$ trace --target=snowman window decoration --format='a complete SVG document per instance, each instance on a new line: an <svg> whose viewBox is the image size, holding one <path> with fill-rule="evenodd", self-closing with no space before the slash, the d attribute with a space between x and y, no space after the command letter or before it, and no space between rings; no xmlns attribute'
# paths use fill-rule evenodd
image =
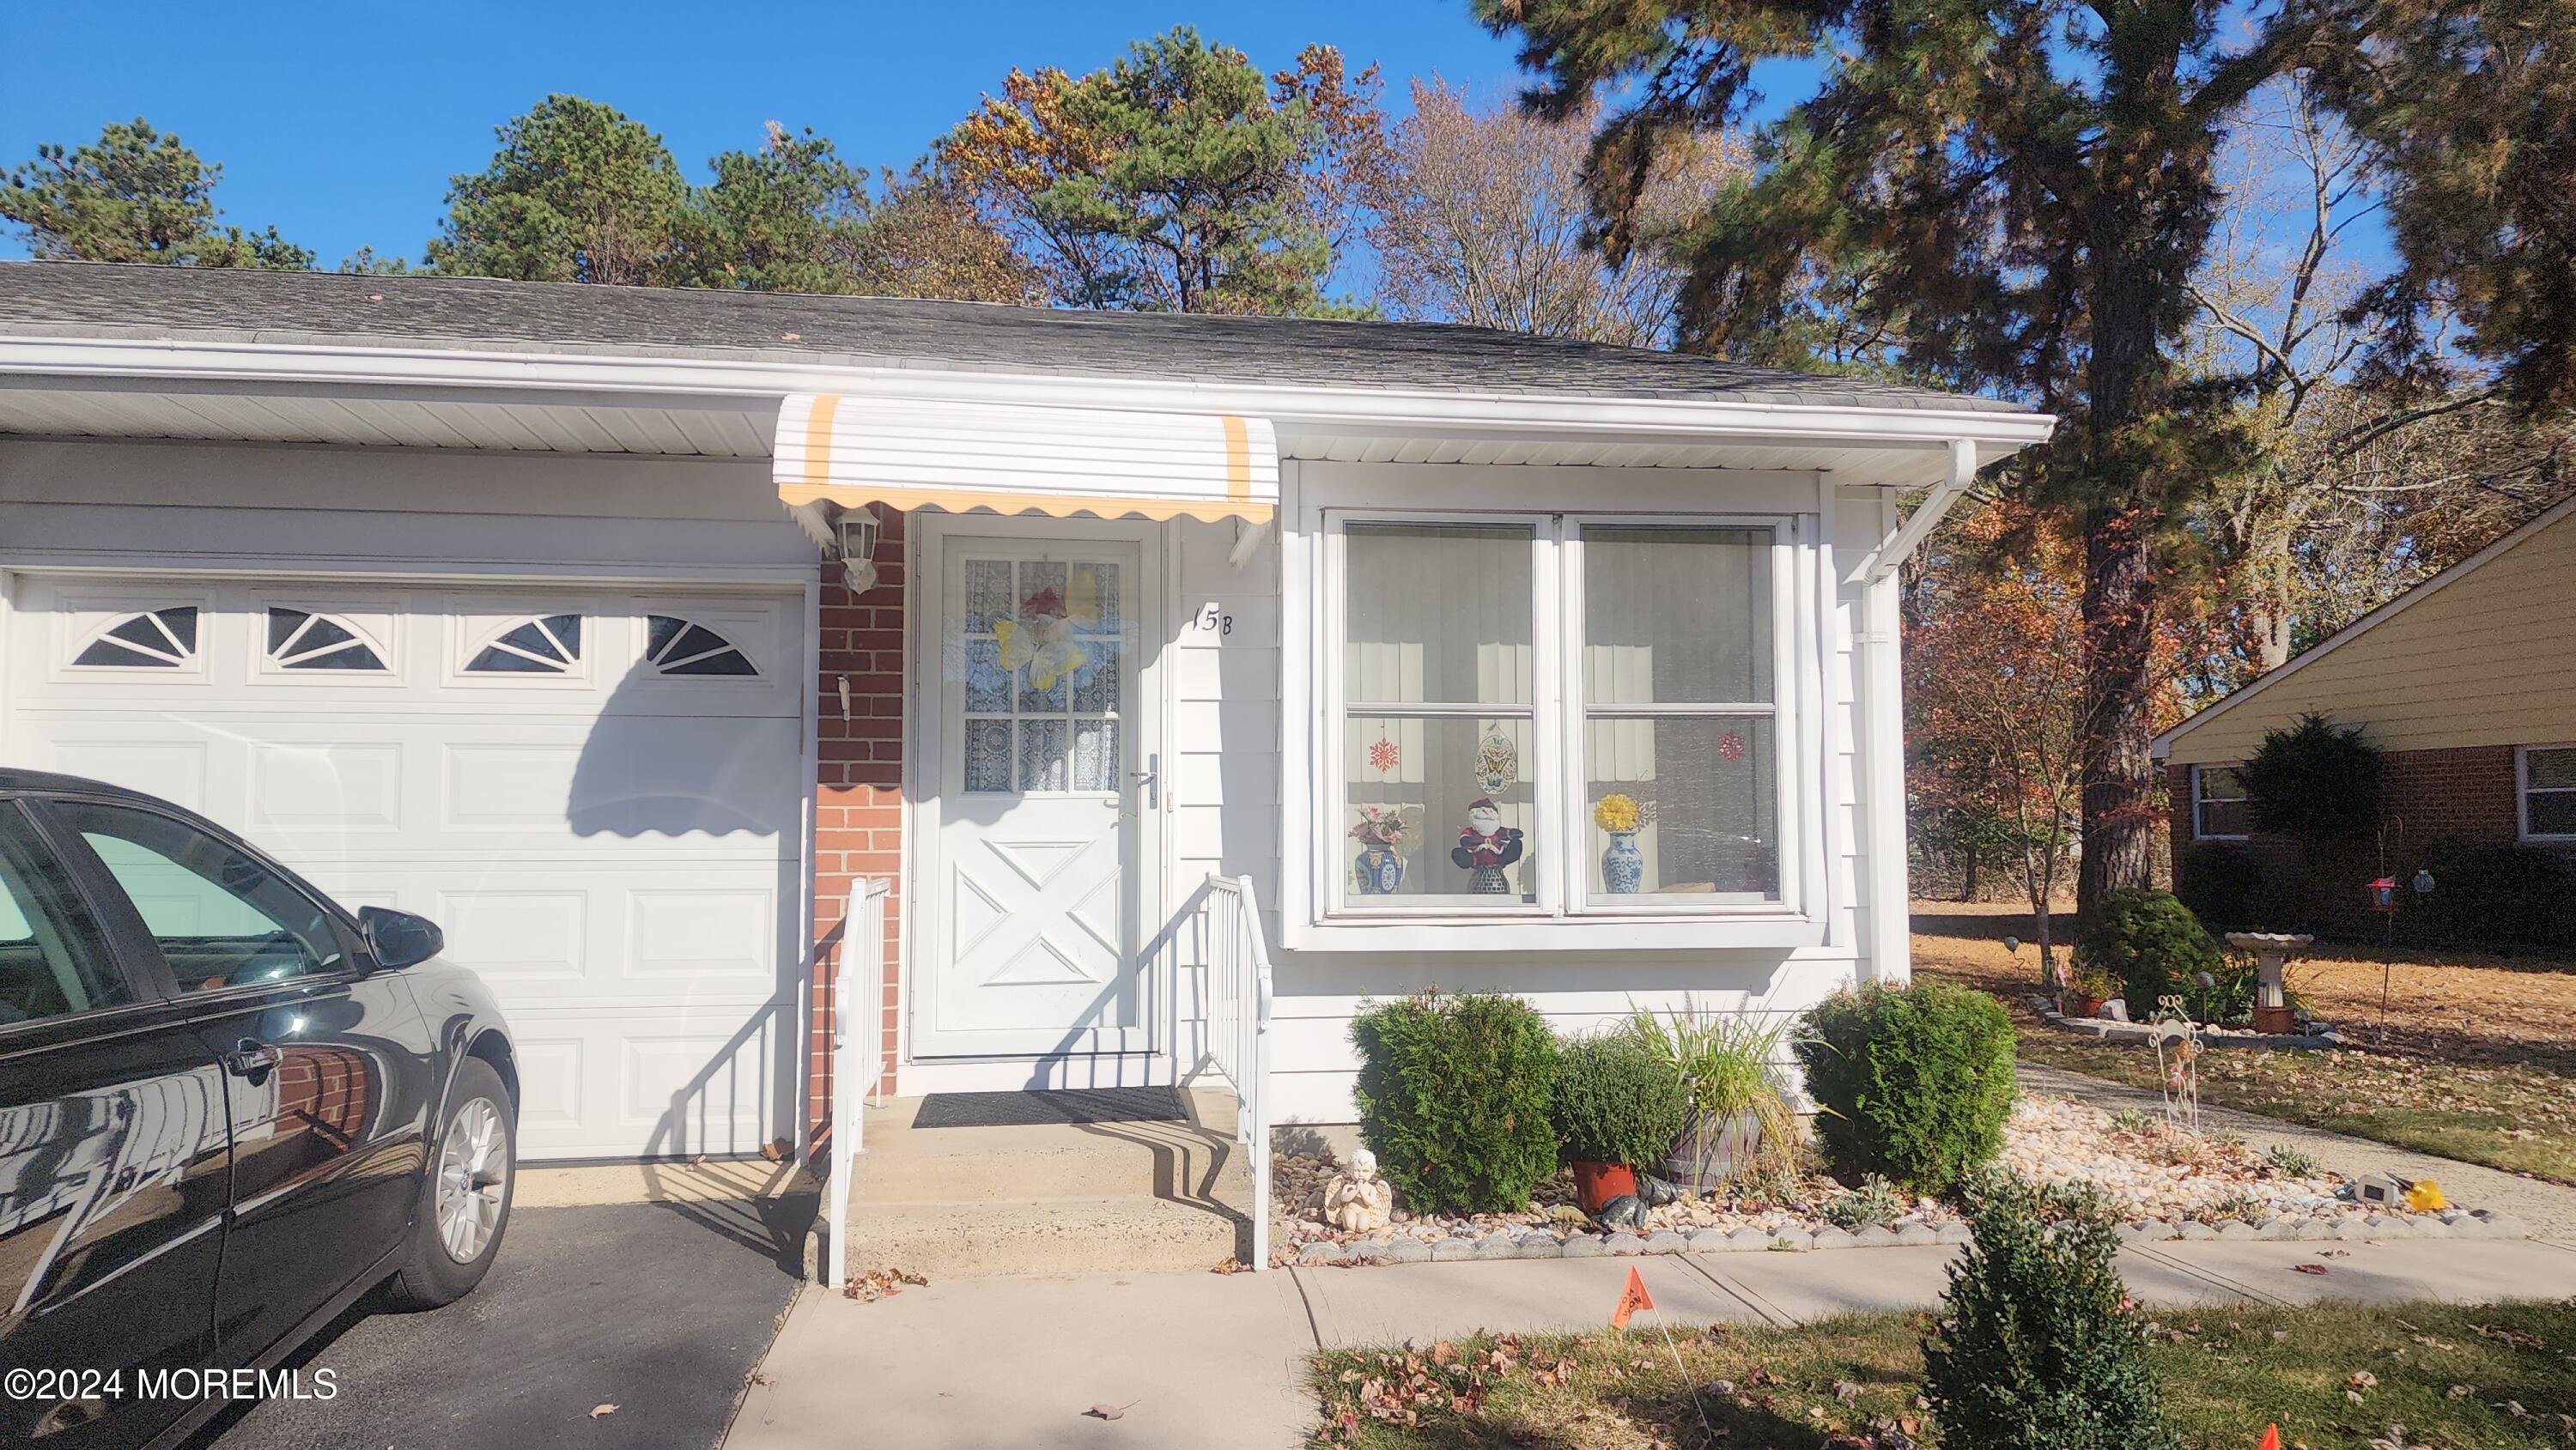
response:
<svg viewBox="0 0 2576 1450"><path fill-rule="evenodd" d="M1468 822L1451 854L1453 863L1469 873L1468 891L1472 894L1510 894L1514 893L1503 869L1521 860L1524 848L1522 831L1500 825L1500 810L1489 797L1481 797L1471 803L1467 811Z"/></svg>

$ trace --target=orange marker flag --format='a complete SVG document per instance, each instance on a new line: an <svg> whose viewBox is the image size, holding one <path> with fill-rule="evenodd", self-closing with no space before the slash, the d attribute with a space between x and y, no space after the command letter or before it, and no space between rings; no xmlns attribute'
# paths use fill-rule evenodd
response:
<svg viewBox="0 0 2576 1450"><path fill-rule="evenodd" d="M1613 1328L1625 1328L1635 1312L1656 1307L1637 1268L1632 1264L1619 1301L1610 1321ZM2279 1450L2276 1444L2270 1450Z"/></svg>
<svg viewBox="0 0 2576 1450"><path fill-rule="evenodd" d="M2280 1439L2277 1424L2272 1424L2267 1427L2257 1450L2280 1450Z"/></svg>

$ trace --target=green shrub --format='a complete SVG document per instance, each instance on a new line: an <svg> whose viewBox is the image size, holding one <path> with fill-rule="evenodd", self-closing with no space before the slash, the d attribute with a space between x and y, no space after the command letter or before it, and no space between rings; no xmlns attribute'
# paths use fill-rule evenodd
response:
<svg viewBox="0 0 2576 1450"><path fill-rule="evenodd" d="M2468 948L2490 950L2502 947L2576 948L2576 869L2565 854L2546 847L2515 843L2445 840L2421 848L2411 868L2398 872L2400 907L2412 937ZM2418 895L2409 889L2415 868L2431 871L2436 885L2431 893Z"/></svg>
<svg viewBox="0 0 2576 1450"><path fill-rule="evenodd" d="M1885 1179L1876 1175L1866 1175L1859 1188L1845 1191L1827 1200L1819 1212L1830 1225L1853 1232L1865 1226L1891 1226L1906 1215L1908 1205L1904 1197Z"/></svg>
<svg viewBox="0 0 2576 1450"><path fill-rule="evenodd" d="M2287 1178L2308 1178L2317 1176L2320 1171L2319 1161L2312 1155L2288 1144L2275 1144L2265 1155L2265 1164L2276 1173Z"/></svg>
<svg viewBox="0 0 2576 1450"><path fill-rule="evenodd" d="M1874 1172L1921 1193L1944 1194L1996 1155L2015 1092L2013 1028L2002 1006L1986 993L1939 983L1917 982L1899 991L1873 985L1837 994L1810 1011L1797 1051L1809 1092L1820 1107L1815 1130L1829 1162L1846 1181Z"/></svg>
<svg viewBox="0 0 2576 1450"><path fill-rule="evenodd" d="M2104 894L2080 927L2074 955L2079 966L2099 971L2120 982L2132 1020L2146 1021L2164 995L2180 995L2199 971L2219 972L2226 966L2223 954L2192 912L2169 892L2126 888Z"/></svg>
<svg viewBox="0 0 2576 1450"><path fill-rule="evenodd" d="M2310 713L2289 727L2271 731L2237 772L2246 788L2255 830L2293 836L2312 850L2365 838L2377 819L2384 762L2382 751L2362 738L2361 727L2338 728Z"/></svg>
<svg viewBox="0 0 2576 1450"><path fill-rule="evenodd" d="M1499 994L1426 993L1369 1007L1355 1018L1349 1031L1362 1063L1354 1092L1363 1138L1378 1157L1382 1171L1414 1212L1503 1212L1527 1208L1533 1188L1557 1167L1557 1142L1550 1109L1561 1057L1557 1039L1535 1010L1517 997Z"/></svg>
<svg viewBox="0 0 2576 1450"><path fill-rule="evenodd" d="M2266 929L2265 919L2276 910L2275 889L2261 860L2244 844L2219 841L2194 842L2182 855L2175 872L2177 897L2196 917L2212 929L2245 931Z"/></svg>
<svg viewBox="0 0 2576 1450"><path fill-rule="evenodd" d="M2225 1024L2249 1019L2257 985L2258 963L2254 954L2231 948L2222 951L2220 965L2210 971L2211 983L2205 987L2195 979L2179 985L2186 1011L2197 1022Z"/></svg>
<svg viewBox="0 0 2576 1450"><path fill-rule="evenodd" d="M2142 1315L2123 1307L2125 1291L2114 1264L2119 1239L2102 1200L2090 1189L2040 1188L2000 1175L1980 1183L1969 1204L1973 1241L1949 1268L1949 1287L1924 1348L1924 1394L1940 1426L1942 1443L1988 1450L2164 1450L2179 1443L2162 1414L2145 1350L2147 1327Z"/></svg>
<svg viewBox="0 0 2576 1450"><path fill-rule="evenodd" d="M1630 1165L1660 1172L1662 1161L1681 1132L1686 1104L1686 1088L1680 1076L1635 1032L1623 1029L1578 1038L1564 1044L1553 1109L1560 1154L1564 1160Z"/></svg>

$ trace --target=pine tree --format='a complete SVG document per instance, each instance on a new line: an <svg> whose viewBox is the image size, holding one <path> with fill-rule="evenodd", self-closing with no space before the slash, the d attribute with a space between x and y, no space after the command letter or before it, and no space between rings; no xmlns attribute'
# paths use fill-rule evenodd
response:
<svg viewBox="0 0 2576 1450"><path fill-rule="evenodd" d="M1373 103L1374 75L1345 76L1338 54L1318 47L1301 56L1299 68L1268 79L1242 52L1210 43L1183 27L1135 45L1111 67L1078 78L1056 68L1009 74L1001 98L989 98L939 143L938 163L1042 269L1056 301L1080 307L1196 312L1312 314L1335 310L1324 292L1352 168L1376 164L1383 141Z"/></svg>
<svg viewBox="0 0 2576 1450"><path fill-rule="evenodd" d="M1541 109L1567 115L1599 95L1615 104L1594 148L1595 195L1614 251L1632 237L1636 203L1660 153L1745 118L1758 62L1792 60L1814 86L1755 134L1757 176L1719 201L1693 238L1683 332L1698 347L1783 362L1783 346L1839 331L1900 338L1903 367L1919 379L2027 400L2064 418L2057 439L2027 462L2036 496L2079 517L2083 552L2082 900L2148 881L2163 826L2149 746L2157 724L2154 644L2194 504L2252 449L2223 391L2197 385L2178 364L2219 200L2213 161L2251 95L2298 69L2327 69L2393 177L2406 269L2378 301L2394 327L2390 355L2433 382L2426 320L2455 305L2472 324L2467 341L2530 406L2571 402L2576 286L2564 200L2576 187L2567 78L2576 41L2563 0L2292 0L2251 10L2227 0L2007 0L1965 7L1871 0L1475 0L1486 23L1524 38L1523 60L1548 74Z"/></svg>
<svg viewBox="0 0 2576 1450"><path fill-rule="evenodd" d="M1941 1428L1943 1443L1987 1450L2169 1450L2179 1442L2163 1415L2145 1349L2146 1325L2130 1307L2115 1265L2119 1239L2104 1204L2091 1189L2035 1186L1998 1174L1976 1188L1969 1206L1973 1241L1948 1268L1949 1288L1926 1341L1924 1394Z"/></svg>
<svg viewBox="0 0 2576 1450"><path fill-rule="evenodd" d="M106 125L97 142L73 148L42 144L34 161L8 170L0 190L0 217L21 225L30 252L37 258L294 270L311 269L315 254L285 241L272 226L258 233L215 225L221 213L212 198L223 169L139 117L131 123Z"/></svg>

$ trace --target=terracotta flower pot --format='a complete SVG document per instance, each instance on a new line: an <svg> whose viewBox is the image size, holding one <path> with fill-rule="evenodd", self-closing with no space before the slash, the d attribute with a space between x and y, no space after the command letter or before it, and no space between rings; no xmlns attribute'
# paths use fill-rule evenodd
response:
<svg viewBox="0 0 2576 1450"><path fill-rule="evenodd" d="M1634 1195L1638 1191L1634 1171L1629 1165L1581 1161L1572 1163L1580 1204L1586 1213L1597 1213L1610 1199L1623 1194Z"/></svg>
<svg viewBox="0 0 2576 1450"><path fill-rule="evenodd" d="M2268 1007L2258 1005L2253 1008L2253 1020L2256 1031L2264 1034L2285 1035L2297 1032L2296 1009L2290 1006Z"/></svg>

